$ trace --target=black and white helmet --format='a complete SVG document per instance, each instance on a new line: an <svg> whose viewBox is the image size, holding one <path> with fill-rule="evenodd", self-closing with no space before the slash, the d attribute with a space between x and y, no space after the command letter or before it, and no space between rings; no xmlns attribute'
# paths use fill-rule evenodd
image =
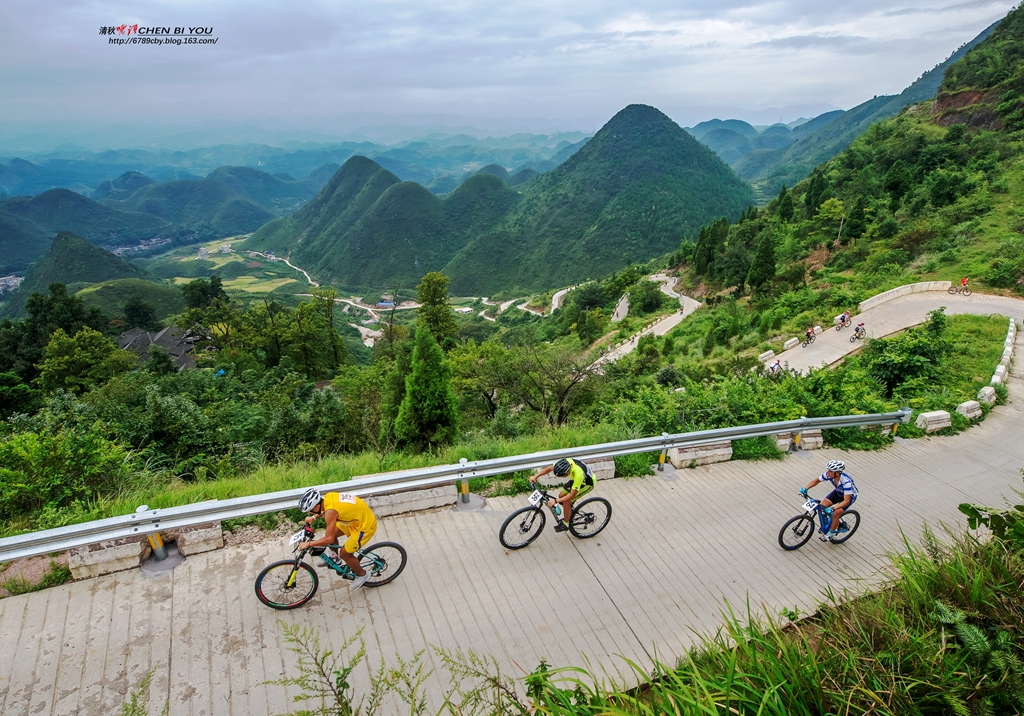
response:
<svg viewBox="0 0 1024 716"><path fill-rule="evenodd" d="M826 469L828 471L843 472L845 469L845 463L840 460L833 460L828 462Z"/></svg>
<svg viewBox="0 0 1024 716"><path fill-rule="evenodd" d="M558 477L565 477L570 473L571 469L570 463L565 459L560 459L553 464L553 474Z"/></svg>
<svg viewBox="0 0 1024 716"><path fill-rule="evenodd" d="M299 509L304 513L309 513L322 501L322 494L315 488L310 488L304 492L299 501Z"/></svg>

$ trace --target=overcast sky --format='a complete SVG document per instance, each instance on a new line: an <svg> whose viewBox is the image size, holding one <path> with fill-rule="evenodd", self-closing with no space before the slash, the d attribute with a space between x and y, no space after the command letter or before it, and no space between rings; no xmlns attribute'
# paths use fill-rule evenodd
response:
<svg viewBox="0 0 1024 716"><path fill-rule="evenodd" d="M293 1L1 0L0 5L0 124L24 126L60 122L101 125L188 127L242 124L328 132L347 131L362 123L407 122L471 122L485 129L594 130L627 103L656 105L683 125L725 114L758 122L795 119L834 107L849 108L877 94L897 93L1009 10L1012 2L920 0L634 0L630 2L543 0L347 0ZM216 45L111 45L98 28L124 24L213 28Z"/></svg>

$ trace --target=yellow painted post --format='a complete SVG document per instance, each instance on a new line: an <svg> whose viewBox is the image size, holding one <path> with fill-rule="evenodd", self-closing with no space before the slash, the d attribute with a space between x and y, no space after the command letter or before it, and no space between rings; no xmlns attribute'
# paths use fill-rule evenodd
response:
<svg viewBox="0 0 1024 716"><path fill-rule="evenodd" d="M154 555L157 560L163 560L168 556L161 535L157 532L153 532L148 535L148 539ZM149 511L148 505L141 505L136 509L136 513L143 513Z"/></svg>

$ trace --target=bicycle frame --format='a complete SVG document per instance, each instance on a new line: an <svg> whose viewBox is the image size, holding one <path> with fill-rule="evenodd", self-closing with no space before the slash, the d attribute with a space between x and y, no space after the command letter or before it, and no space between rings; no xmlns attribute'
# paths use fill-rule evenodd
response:
<svg viewBox="0 0 1024 716"><path fill-rule="evenodd" d="M293 572L285 586L291 587L299 568L299 564L308 553L315 557L321 555L329 549L336 547L340 550L340 545L329 545L321 547L308 547L299 551L294 560ZM295 551L299 542L312 540L315 536L315 531L312 527L306 526L290 538L290 544L296 544ZM353 579L355 574L351 568L339 558L338 561L344 570L337 575L345 579ZM366 555L365 549L358 549L354 555L358 560L362 560ZM378 567L382 566L378 558L373 557L374 564Z"/></svg>
<svg viewBox="0 0 1024 716"><path fill-rule="evenodd" d="M806 503L803 506L805 513L812 518L816 515L819 526L819 531L825 533L830 526L834 513L834 507L823 507L820 500L812 498L808 498Z"/></svg>

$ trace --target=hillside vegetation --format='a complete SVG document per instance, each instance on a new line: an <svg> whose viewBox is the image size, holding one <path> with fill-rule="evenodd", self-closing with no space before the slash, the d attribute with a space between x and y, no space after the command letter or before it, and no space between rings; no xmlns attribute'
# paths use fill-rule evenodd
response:
<svg viewBox="0 0 1024 716"><path fill-rule="evenodd" d="M62 283L76 290L84 285L120 279L142 279L146 277L145 272L117 256L69 232L59 232L44 256L32 266L22 284L7 300L0 315L18 317L25 316L25 301L34 293L45 293L49 284Z"/></svg>
<svg viewBox="0 0 1024 716"><path fill-rule="evenodd" d="M968 51L991 34L995 25L986 29L973 40L957 50L947 60L928 71L897 96L878 96L836 116L822 125L786 147L753 151L732 163L733 168L753 186L762 203L777 194L783 185L791 186L806 177L814 167L829 160L847 147L872 124L895 116L908 105L931 99L935 96L945 71L966 55Z"/></svg>
<svg viewBox="0 0 1024 716"><path fill-rule="evenodd" d="M402 181L367 158L355 157L348 161L316 198L295 215L269 223L253 235L245 246L285 253L318 276L344 286L412 286L426 270L445 270L456 293L473 294L564 285L607 273L670 250L712 216L737 215L753 201L748 187L712 153L656 109L635 104L621 111L583 147L555 169L513 188L494 170L472 176L442 200L417 184Z"/></svg>

